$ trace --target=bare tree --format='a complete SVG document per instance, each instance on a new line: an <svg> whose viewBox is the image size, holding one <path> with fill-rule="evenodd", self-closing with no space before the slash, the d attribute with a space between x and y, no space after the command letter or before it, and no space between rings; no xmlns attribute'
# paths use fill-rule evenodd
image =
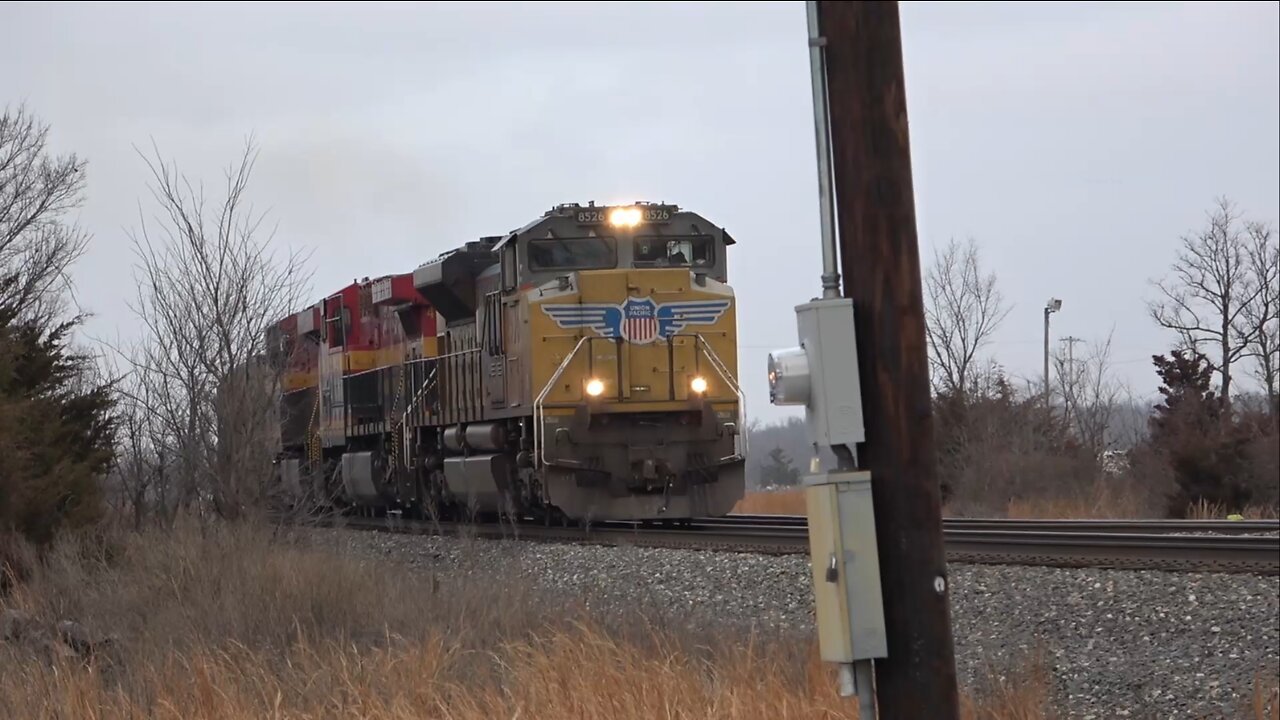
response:
<svg viewBox="0 0 1280 720"><path fill-rule="evenodd" d="M161 411L160 394L167 387L147 365L151 343L137 344L126 353L103 359L104 368L114 379L118 433L117 462L107 481L119 512L130 519L135 530L141 530L148 521L169 525L173 518L174 504L169 480L172 476L167 460L165 421L170 414ZM129 369L121 371L117 365L122 356Z"/></svg>
<svg viewBox="0 0 1280 720"><path fill-rule="evenodd" d="M158 161L146 161L153 177L152 194L162 213L153 226L143 220L139 231L131 235L138 257L138 296L134 308L148 339L132 364L147 385L148 405L153 415L155 452L165 458L181 506L202 511L206 503L222 518L237 518L261 508L267 481L271 478L278 431L277 415L282 359L280 348L268 347L266 330L276 321L301 307L306 289L305 256L295 252L280 260L269 251L275 233L263 230L263 216L254 213L246 195L256 155L252 140L226 175L225 198L209 213L202 186L194 186L176 170Z"/></svg>
<svg viewBox="0 0 1280 720"><path fill-rule="evenodd" d="M69 284L67 270L84 252L90 237L65 216L80 205L84 188L84 161L73 154L60 157L51 156L47 145L49 128L20 106L16 111L7 110L0 117L0 305L21 308L24 316L48 319L59 313Z"/></svg>
<svg viewBox="0 0 1280 720"><path fill-rule="evenodd" d="M1271 412L1275 412L1280 372L1280 243L1270 224L1251 222L1246 225L1247 239L1245 258L1254 282L1258 289L1252 301L1243 306L1240 316L1241 321L1235 329L1235 336L1245 347L1244 355L1255 362L1254 375L1264 388Z"/></svg>
<svg viewBox="0 0 1280 720"><path fill-rule="evenodd" d="M1247 246L1234 202L1222 197L1208 219L1207 227L1195 234L1182 237L1182 246L1172 267L1172 279L1155 283L1163 297L1149 304L1150 315L1158 324L1177 333L1181 347L1209 356L1212 370L1220 376L1222 398L1229 404L1234 364L1248 353L1259 331L1244 321L1246 309L1253 305L1262 289L1250 265Z"/></svg>
<svg viewBox="0 0 1280 720"><path fill-rule="evenodd" d="M962 397L967 393L977 356L1012 309L1004 306L1003 298L997 287L994 273L983 274L977 244L972 238L963 246L953 238L941 253L935 250L933 262L927 271L925 280L927 333L935 390Z"/></svg>
<svg viewBox="0 0 1280 720"><path fill-rule="evenodd" d="M1057 372L1058 389L1064 400L1064 414L1068 433L1098 458L1117 444L1116 423L1121 410L1132 402L1132 394L1114 376L1111 358L1113 332L1104 339L1087 345L1082 351L1057 352L1052 358Z"/></svg>

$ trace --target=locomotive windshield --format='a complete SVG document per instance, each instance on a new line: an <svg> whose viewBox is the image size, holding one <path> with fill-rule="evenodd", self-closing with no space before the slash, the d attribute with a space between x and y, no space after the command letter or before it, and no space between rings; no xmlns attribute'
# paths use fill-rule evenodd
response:
<svg viewBox="0 0 1280 720"><path fill-rule="evenodd" d="M616 249L611 238L591 237L582 238L547 238L530 240L528 244L528 255L531 267L536 270L569 269L600 269L617 267Z"/></svg>
<svg viewBox="0 0 1280 720"><path fill-rule="evenodd" d="M711 265L712 261L712 238L704 236L671 238L655 237L638 237L635 249L635 262L639 264L675 267Z"/></svg>

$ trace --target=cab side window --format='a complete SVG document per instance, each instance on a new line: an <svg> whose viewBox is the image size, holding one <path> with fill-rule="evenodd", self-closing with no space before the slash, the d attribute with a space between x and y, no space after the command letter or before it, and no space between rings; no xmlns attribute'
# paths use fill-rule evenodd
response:
<svg viewBox="0 0 1280 720"><path fill-rule="evenodd" d="M530 240L527 246L528 257L531 269L538 270L575 269L582 270L614 268L617 264L617 254L612 238L592 237L581 238L551 238Z"/></svg>
<svg viewBox="0 0 1280 720"><path fill-rule="evenodd" d="M711 265L713 261L712 249L713 241L708 237L692 237L676 238L646 237L638 239L635 248L635 261L637 265L674 267L701 267Z"/></svg>

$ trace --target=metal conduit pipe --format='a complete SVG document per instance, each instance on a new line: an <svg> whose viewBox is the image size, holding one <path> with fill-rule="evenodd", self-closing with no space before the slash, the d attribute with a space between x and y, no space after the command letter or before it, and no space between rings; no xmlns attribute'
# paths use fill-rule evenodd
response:
<svg viewBox="0 0 1280 720"><path fill-rule="evenodd" d="M817 156L823 267L822 284L824 300L840 297L840 275L838 270L837 247L835 228L832 169L830 155L830 141L824 46L825 38L820 35L817 4L814 0L810 0L806 3Z"/></svg>

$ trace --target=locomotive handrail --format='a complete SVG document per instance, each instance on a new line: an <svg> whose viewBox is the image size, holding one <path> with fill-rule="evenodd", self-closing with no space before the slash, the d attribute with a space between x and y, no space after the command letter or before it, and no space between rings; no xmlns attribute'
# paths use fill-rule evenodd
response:
<svg viewBox="0 0 1280 720"><path fill-rule="evenodd" d="M403 364L408 365L437 361L473 354L477 354L481 352L482 348L469 348L440 355L434 355L411 358L403 361Z"/></svg>
<svg viewBox="0 0 1280 720"><path fill-rule="evenodd" d="M738 424L736 430L737 436L741 438L740 449L736 456L728 456L720 459L720 463L733 460L744 459L748 453L748 438L745 426L746 415L745 410L745 394L714 349L701 334L695 334L696 346L704 352L714 368L726 382L738 398Z"/></svg>
<svg viewBox="0 0 1280 720"><path fill-rule="evenodd" d="M404 459L404 465L407 469L409 465L408 429L407 422L408 416L418 401L438 379L437 370L438 366L434 365L429 368L427 377L418 391L406 404L401 417L401 428Z"/></svg>
<svg viewBox="0 0 1280 720"><path fill-rule="evenodd" d="M401 360L400 365L407 366L422 363L431 362L480 353L482 348L470 348L441 355L425 356ZM383 365L355 372L348 372L343 376L348 379L359 377L368 374L381 372L394 365Z"/></svg>
<svg viewBox="0 0 1280 720"><path fill-rule="evenodd" d="M552 387L557 383L562 374L581 348L590 338L584 335L575 345L573 349L565 358L539 394L534 403L534 456L542 465L546 467L544 429L545 417L543 411L543 404Z"/></svg>

